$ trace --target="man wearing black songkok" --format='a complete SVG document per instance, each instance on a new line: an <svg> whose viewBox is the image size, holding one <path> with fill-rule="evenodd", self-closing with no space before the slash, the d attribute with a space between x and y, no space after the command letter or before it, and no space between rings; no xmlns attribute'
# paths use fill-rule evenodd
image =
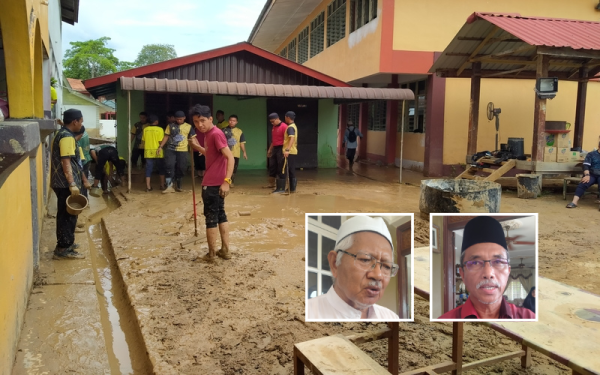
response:
<svg viewBox="0 0 600 375"><path fill-rule="evenodd" d="M503 228L497 220L490 216L479 216L469 221L465 227L462 245L459 272L469 294L467 301L462 305L442 315L438 319L535 319L535 314L529 310L507 302L502 296L508 284L510 273L510 260Z"/></svg>

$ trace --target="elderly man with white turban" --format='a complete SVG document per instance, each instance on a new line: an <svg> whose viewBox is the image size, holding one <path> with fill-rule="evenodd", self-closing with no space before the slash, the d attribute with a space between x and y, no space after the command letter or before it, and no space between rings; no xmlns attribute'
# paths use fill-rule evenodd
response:
<svg viewBox="0 0 600 375"><path fill-rule="evenodd" d="M391 236L386 224L382 218L373 218L366 216L356 216L344 222L338 232L335 249L331 250L328 255L328 260L334 280L333 285L327 293L307 301L306 310L308 319L342 319L351 320L369 319L399 320L398 315L389 309L376 304L381 299L390 280L398 271L398 265L394 263L394 252Z"/></svg>

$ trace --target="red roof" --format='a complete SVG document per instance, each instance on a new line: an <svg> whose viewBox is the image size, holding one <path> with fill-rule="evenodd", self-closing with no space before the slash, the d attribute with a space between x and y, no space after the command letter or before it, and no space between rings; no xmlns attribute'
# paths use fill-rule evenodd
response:
<svg viewBox="0 0 600 375"><path fill-rule="evenodd" d="M87 93L87 90L82 81L83 80L71 78L67 78L68 81L71 88L76 91L79 92Z"/></svg>
<svg viewBox="0 0 600 375"><path fill-rule="evenodd" d="M499 13L475 13L468 18L467 23L469 24L474 22L478 19L483 19L497 26L529 44L534 46L565 47L575 49L600 50L600 22L554 18L534 17L524 17L519 14Z"/></svg>
<svg viewBox="0 0 600 375"><path fill-rule="evenodd" d="M115 82L121 77L137 77L150 74L164 70L178 67L242 51L246 51L262 57L269 60L336 87L350 87L351 85L287 59L261 49L246 42L240 43L207 51L145 66L90 79L84 82L85 86L88 90L95 87Z"/></svg>

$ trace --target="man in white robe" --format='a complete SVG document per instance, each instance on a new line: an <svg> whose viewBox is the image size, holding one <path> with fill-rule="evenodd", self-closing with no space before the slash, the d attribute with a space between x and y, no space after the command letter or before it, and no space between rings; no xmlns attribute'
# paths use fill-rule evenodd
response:
<svg viewBox="0 0 600 375"><path fill-rule="evenodd" d="M391 236L386 224L382 218L373 218L366 216L356 216L344 222L338 232L335 249L329 252L328 260L334 280L333 285L328 292L322 295L308 300L306 304L306 315L308 320L336 319L353 320L383 320L390 321L399 319L398 315L389 309L376 304L382 297L391 277L395 276L398 270L398 265L394 264L393 246Z"/></svg>

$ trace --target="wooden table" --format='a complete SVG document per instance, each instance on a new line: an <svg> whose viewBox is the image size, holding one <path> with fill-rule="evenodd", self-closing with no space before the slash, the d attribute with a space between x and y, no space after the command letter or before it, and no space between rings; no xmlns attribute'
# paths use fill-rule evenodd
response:
<svg viewBox="0 0 600 375"><path fill-rule="evenodd" d="M545 278L540 277L538 281L538 322L512 322L482 323L522 345L522 350L462 365L463 322L453 322L453 335L452 362L446 362L402 374L432 374L447 371L458 374L465 370L490 364L515 357L521 357L521 364L525 369L531 365L531 350L536 350L572 369L573 374L600 374L600 296ZM429 300L429 248L415 248L415 293ZM423 270L426 265L427 271Z"/></svg>

